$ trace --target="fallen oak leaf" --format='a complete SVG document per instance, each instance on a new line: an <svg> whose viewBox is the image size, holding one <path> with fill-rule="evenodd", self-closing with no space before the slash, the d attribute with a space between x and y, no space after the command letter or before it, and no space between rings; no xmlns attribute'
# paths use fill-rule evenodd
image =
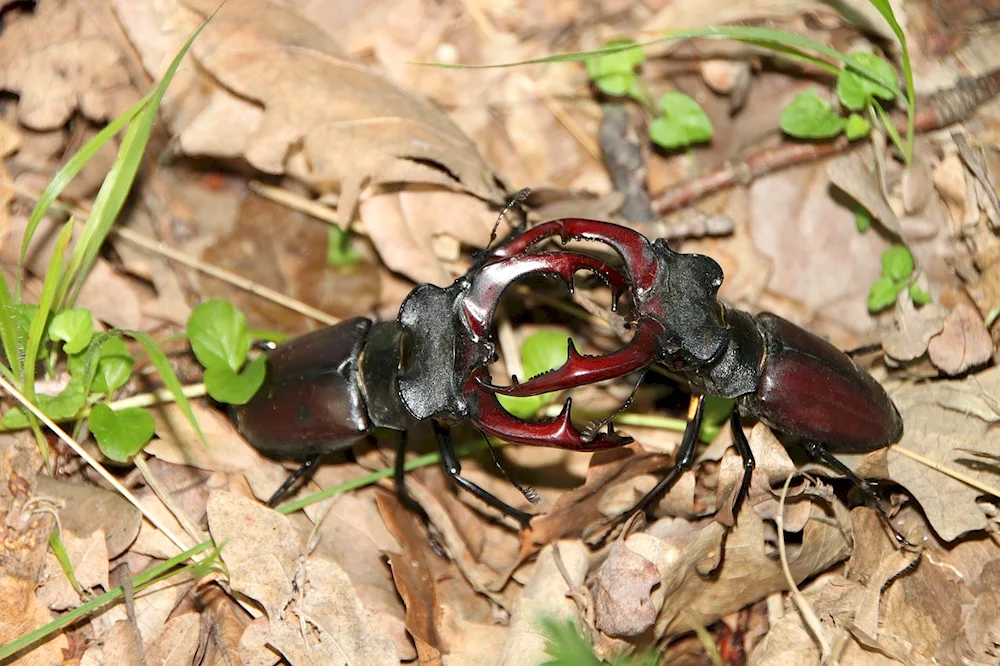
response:
<svg viewBox="0 0 1000 666"><path fill-rule="evenodd" d="M929 304L917 309L910 298L908 291L904 290L897 299L893 317L893 329L883 337L883 348L888 357L899 362L908 362L920 357L926 352L930 341L934 336L940 333L944 325L940 309L934 304Z"/></svg>
<svg viewBox="0 0 1000 666"><path fill-rule="evenodd" d="M113 117L138 100L139 96L132 87L123 56L107 35L106 26L95 20L91 12L98 9L67 0L38 1L34 15L25 14L5 27L0 34L0 89L14 92L21 97L17 107L19 120L32 129L45 130L62 127L77 108L89 119L99 121Z"/></svg>
<svg viewBox="0 0 1000 666"><path fill-rule="evenodd" d="M958 303L945 318L942 331L930 340L927 347L928 354L932 363L946 374L957 375L971 368L984 364L993 356L993 342L983 320L975 309L963 303Z"/></svg>
<svg viewBox="0 0 1000 666"><path fill-rule="evenodd" d="M264 0L247 0L222 6L191 49L194 57L204 69L232 98L228 104L208 104L203 92L197 107L174 117L186 124L180 128L180 143L189 154L209 154L187 134L186 127L197 127L199 137L235 130L245 143L228 147L227 152L242 154L254 167L269 174L292 174L323 194L339 188L338 216L344 223L352 217L363 186L394 182L423 182L463 189L481 198L497 202L504 198L499 177L479 154L471 140L441 110L421 96L404 90L373 70L349 58L336 41L286 5ZM113 3L127 31L138 50L161 49L165 31L176 30L166 38L182 40L181 30L191 31L218 8L216 0L196 0L186 3L161 3L159 23L172 28L153 28L144 14L120 1ZM260 115L236 113L237 102L260 109ZM246 119L254 127L231 128L233 116ZM148 33L157 29L161 32L151 39Z"/></svg>
<svg viewBox="0 0 1000 666"><path fill-rule="evenodd" d="M985 487L997 485L997 476L989 468L983 469L981 465L964 464L960 461L967 456L962 450L972 448L985 453L1000 454L1000 432L994 425L1000 418L993 396L1000 394L1000 367L990 369L964 379L904 386L892 393L905 425L903 437L897 446L943 466L954 468ZM976 500L985 492L948 476L890 448L863 455L837 454L863 478L888 478L905 488L920 505L935 533L945 541L951 541L968 532L987 528L987 519Z"/></svg>
<svg viewBox="0 0 1000 666"><path fill-rule="evenodd" d="M659 572L652 562L627 547L622 541L618 540L612 546L607 559L590 583L595 605L596 627L605 634L616 637L636 636L642 633L654 624L658 611L651 598L651 589L660 582Z"/></svg>

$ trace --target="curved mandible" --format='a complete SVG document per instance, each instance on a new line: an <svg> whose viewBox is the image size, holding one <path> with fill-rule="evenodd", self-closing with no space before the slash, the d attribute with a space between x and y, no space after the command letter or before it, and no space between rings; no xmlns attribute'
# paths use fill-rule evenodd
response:
<svg viewBox="0 0 1000 666"><path fill-rule="evenodd" d="M614 304L628 288L629 282L621 273L596 257L571 251L554 251L550 252L526 253L499 259L483 266L471 277L468 288L461 301L461 308L470 332L480 339L488 337L493 316L503 292L515 281L525 276L538 274L555 276L564 280L569 290L573 291L573 276L580 270L590 270L601 278L612 290Z"/></svg>
<svg viewBox="0 0 1000 666"><path fill-rule="evenodd" d="M639 294L655 286L658 267L658 259L648 239L643 235L628 228L613 223L576 218L566 218L543 223L511 238L491 250L484 256L483 261L488 264L525 253L529 247L547 238L558 235L564 244L572 239L601 242L611 247L621 256L633 288Z"/></svg>

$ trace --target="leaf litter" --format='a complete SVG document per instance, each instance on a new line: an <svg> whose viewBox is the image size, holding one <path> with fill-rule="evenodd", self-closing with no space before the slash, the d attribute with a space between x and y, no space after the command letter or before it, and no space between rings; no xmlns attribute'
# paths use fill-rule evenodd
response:
<svg viewBox="0 0 1000 666"><path fill-rule="evenodd" d="M209 535L222 547L220 569L202 580L176 575L20 654L18 663L199 663L371 663L538 664L550 658L543 618L574 622L599 655L613 659L656 645L665 659L685 654L685 637L699 626L719 641L748 615L759 632L737 633L751 664L820 663L820 645L788 594L777 543L785 540L787 566L839 664L993 663L998 655L997 441L996 314L1000 285L996 200L996 103L951 132L921 136L910 168L864 144L850 154L771 174L700 200L697 214L731 219L732 235L673 241L718 258L728 276L721 294L741 308L775 311L846 348L880 340L889 359L861 359L889 389L906 423L898 448L840 458L888 491L892 526L920 551L896 549L883 520L825 466L810 465L758 423L748 433L758 464L743 510L730 514L743 465L724 434L652 513L595 551L579 538L639 498L671 464L676 438L643 431L638 444L593 456L584 474L579 459L524 450L500 458L539 488L541 514L524 533L453 491L439 470L413 471L407 483L427 522L392 496L389 481L283 516L260 505L286 474L283 466L252 451L216 409L195 405L210 446L203 447L173 406L158 411L157 438L146 450L150 479L123 469L145 507L179 534ZM556 64L472 73L413 67L405 61L501 62L603 44L611 33L764 20L838 48L867 40L857 26L894 39L868 2L851 3L855 26L826 5L715 3L710 13L696 1L657 6L651 16L622 1L599 11L570 2L565 11L495 7L466 8L411 0L385 11L315 3L298 6L251 0L227 4L195 44L192 57L168 92L162 132L174 152L154 165L122 224L341 317L393 313L413 282L448 283L468 267L468 249L483 248L509 183L547 187L535 210L615 219L620 198L592 145L602 114L581 66ZM6 10L0 32L0 88L15 95L0 102L0 224L6 275L26 224L25 191L37 191L77 141L140 97L137 73L156 78L181 42L216 5L209 2L84 4L52 0ZM0 560L0 645L111 587L177 553L177 546L64 456L58 482L47 478L30 437L2 434L0 464L9 482L0 491L6 558ZM658 92L681 92L701 102L715 125L711 147L674 154L646 151L652 193L739 159L754 147L773 147L781 104L802 90L802 79L755 51L716 42L665 46L642 70ZM118 241L87 281L85 303L103 324L171 333L198 301L220 294L239 303L257 326L300 332L312 323ZM990 25L937 25L943 17L913 3L896 11L945 41L909 40L919 90L948 87L962 74L980 75L999 65ZM340 270L326 267L327 229L249 193L247 173L332 206L361 262ZM916 282L934 301L920 306L903 291L892 309L872 314L864 305L884 248L902 238L917 260ZM386 449L359 447L352 460L322 467L300 495L392 464ZM508 502L530 509L484 455L463 460L464 474ZM84 595L75 590L47 543L57 529ZM857 233L853 199L893 233ZM634 403L648 413L664 411L663 388L646 387ZM698 234L677 213L644 233ZM87 176L71 195L87 205L100 179ZM797 473L783 508L773 489ZM611 343L589 335L592 352Z"/></svg>

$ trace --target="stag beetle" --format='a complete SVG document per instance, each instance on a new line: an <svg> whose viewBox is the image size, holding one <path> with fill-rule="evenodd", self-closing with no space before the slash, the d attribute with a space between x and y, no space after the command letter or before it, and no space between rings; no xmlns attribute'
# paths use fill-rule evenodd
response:
<svg viewBox="0 0 1000 666"><path fill-rule="evenodd" d="M461 466L454 451L447 425L468 418L482 431L510 442L587 451L618 447L632 441L612 431L580 433L570 421L570 399L558 417L545 421L520 420L503 409L490 385L489 364L497 358L490 338L491 320L504 289L526 275L545 274L561 277L572 291L574 274L582 268L594 272L610 286L616 303L627 283L619 272L593 256L567 251L525 253L505 260L487 256L446 289L428 283L416 287L403 302L395 321L378 322L360 316L282 343L268 354L266 382L250 401L231 412L240 432L253 446L269 457L305 460L268 502L273 507L295 482L329 452L348 449L378 427L404 431L420 421L432 419L446 472L458 485L527 527L531 515L512 507L461 476ZM395 470L397 488L402 489L405 438L400 437ZM530 489L519 488L530 501L534 499Z"/></svg>
<svg viewBox="0 0 1000 666"><path fill-rule="evenodd" d="M705 393L738 400L731 419L734 442L744 461L744 475L733 504L734 516L748 490L755 461L740 422L741 414L752 416L776 430L802 438L808 452L847 477L877 501L872 484L861 479L829 452L831 447L854 453L865 453L892 445L902 437L903 425L900 414L885 390L847 354L810 332L772 313L751 314L722 304L716 296L724 278L721 267L709 256L676 253L661 238L651 242L639 233L611 223L580 219L563 219L541 224L511 239L491 251L484 263L510 261L543 239L559 236L564 244L571 239L597 241L612 247L622 259L634 308L630 318L635 334L624 348L604 356L580 356L570 340L568 361L558 369L507 387L488 385L493 392L514 396L536 395L611 379L659 363L687 378L693 393L688 423L672 471L622 517L653 506L693 462L693 455L703 417Z"/></svg>

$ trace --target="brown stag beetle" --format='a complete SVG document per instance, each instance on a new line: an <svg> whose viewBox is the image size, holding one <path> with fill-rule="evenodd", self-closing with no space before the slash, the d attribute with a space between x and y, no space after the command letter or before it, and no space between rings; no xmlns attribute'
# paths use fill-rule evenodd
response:
<svg viewBox="0 0 1000 666"><path fill-rule="evenodd" d="M564 244L571 239L597 241L612 247L622 259L633 304L630 320L635 329L631 341L620 350L603 356L581 356L570 343L568 361L558 369L507 387L489 386L494 392L514 396L536 395L611 379L659 363L687 378L693 394L689 419L672 471L622 517L651 508L690 466L704 414L704 394L738 399L731 420L734 442L744 461L744 476L732 506L734 516L747 492L755 462L740 422L741 414L752 416L776 430L803 439L808 452L854 482L879 504L872 484L859 478L830 452L830 447L854 453L870 452L898 442L904 430L900 414L884 389L846 354L819 337L772 313L753 315L724 305L716 296L724 278L720 265L707 256L674 252L662 238L652 242L637 232L611 223L580 219L563 219L541 224L492 249L485 263L510 261L543 239L559 236Z"/></svg>
<svg viewBox="0 0 1000 666"><path fill-rule="evenodd" d="M305 461L267 502L272 506L327 453L350 448L378 427L404 431L420 421L433 420L445 471L458 485L526 526L532 516L507 504L462 476L447 425L468 418L483 432L511 442L586 451L614 448L632 441L612 431L580 433L570 421L570 399L559 416L547 421L527 421L515 417L503 409L490 385L489 364L497 358L491 336L491 321L502 293L513 282L528 275L543 274L561 277L572 291L574 274L582 268L594 272L610 286L616 303L628 283L618 271L593 256L568 251L536 252L520 252L507 260L485 255L468 273L446 288L424 283L413 290L404 301L395 321L378 322L360 316L282 343L268 354L266 382L250 401L232 411L240 432L254 447L270 457ZM405 438L400 436L395 469L396 488L402 491ZM530 501L537 501L531 490L518 487Z"/></svg>

